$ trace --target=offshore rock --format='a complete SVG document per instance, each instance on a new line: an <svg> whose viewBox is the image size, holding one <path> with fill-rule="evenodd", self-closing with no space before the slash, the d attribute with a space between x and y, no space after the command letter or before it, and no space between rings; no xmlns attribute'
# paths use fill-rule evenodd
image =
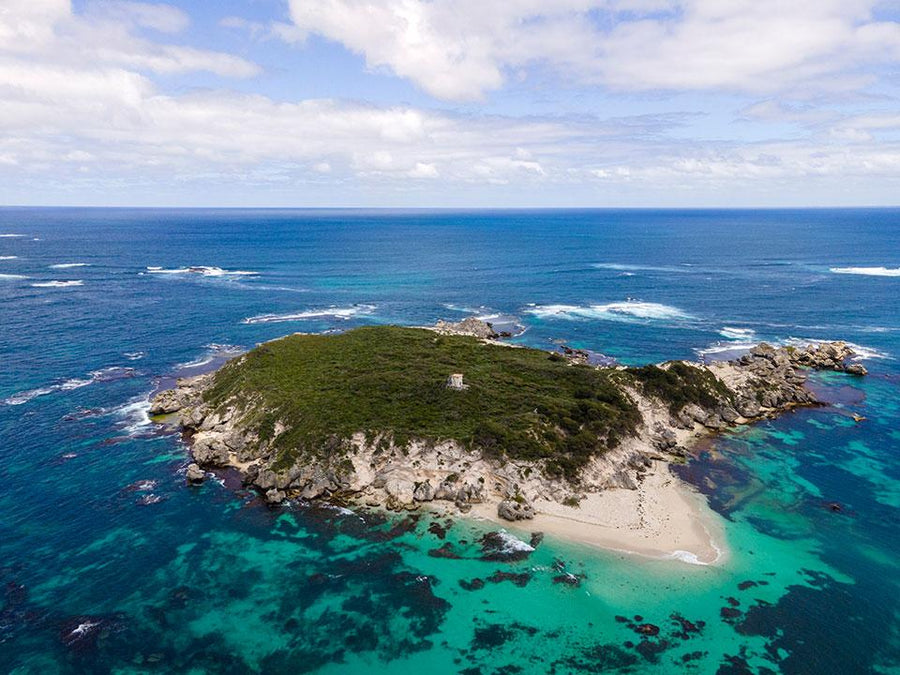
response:
<svg viewBox="0 0 900 675"><path fill-rule="evenodd" d="M435 324L434 329L438 333L450 335L462 335L475 337L481 339L495 339L500 336L494 330L491 324L480 320L474 317L469 317L457 322L448 322L441 320Z"/></svg>
<svg viewBox="0 0 900 675"><path fill-rule="evenodd" d="M195 463L190 463L186 470L186 479L189 484L198 484L204 481L206 476L205 472L201 469L199 465Z"/></svg>

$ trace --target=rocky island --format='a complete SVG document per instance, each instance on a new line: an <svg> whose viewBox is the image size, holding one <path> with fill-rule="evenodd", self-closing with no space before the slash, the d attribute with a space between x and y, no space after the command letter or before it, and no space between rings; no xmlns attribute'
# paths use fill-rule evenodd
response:
<svg viewBox="0 0 900 675"><path fill-rule="evenodd" d="M178 381L176 388L161 392L152 400L151 415L172 415L184 431L195 462L188 467L188 481L202 482L206 469L234 467L273 504L289 498L319 499L404 509L429 504L509 522L534 520L543 529L604 546L657 554L684 553L705 563L720 555L708 520L699 519L695 495L686 495L665 468L668 462L684 460L693 441L703 435L820 402L806 385L807 369L832 369L863 376L865 370L845 343L837 342L798 348L760 344L738 359L707 364L678 361L640 367L586 365L580 351L565 348L552 352L497 343L491 326L469 318L457 324L441 322L434 328L364 327L333 335L291 335L262 345L222 366L218 371Z"/></svg>

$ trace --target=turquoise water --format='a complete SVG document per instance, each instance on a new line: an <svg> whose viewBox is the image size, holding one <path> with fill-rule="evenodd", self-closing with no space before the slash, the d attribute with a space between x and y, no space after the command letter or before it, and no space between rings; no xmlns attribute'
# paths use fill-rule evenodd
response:
<svg viewBox="0 0 900 675"><path fill-rule="evenodd" d="M80 210L2 210L0 236L0 455L0 575L5 591L0 619L0 671L20 673L396 672L469 673L889 673L900 664L898 568L898 448L900 444L900 276L900 212L892 210L431 212ZM797 412L713 439L692 462L674 470L704 493L723 523L730 555L724 565L707 567L633 557L545 539L522 561L483 560L486 526L424 513L411 517L298 505L271 511L227 474L196 489L184 486L185 451L176 435L147 423L146 397L175 374L195 372L254 344L293 331L326 331L368 323L424 324L473 312L525 330L516 341L541 347L560 339L629 363L720 354L758 340L846 339L864 347L871 376L819 375L815 384L834 405ZM204 273L177 271L193 264L221 268Z"/></svg>

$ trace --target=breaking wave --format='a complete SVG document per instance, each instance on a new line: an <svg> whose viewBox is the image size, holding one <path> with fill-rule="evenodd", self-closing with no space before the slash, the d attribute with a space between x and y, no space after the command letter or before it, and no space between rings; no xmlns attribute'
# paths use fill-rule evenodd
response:
<svg viewBox="0 0 900 675"><path fill-rule="evenodd" d="M177 275L194 275L204 277L220 277L243 276L258 276L259 273L254 271L234 270L228 270L214 266L193 266L167 269L162 267L154 266L147 266L146 271L150 274Z"/></svg>
<svg viewBox="0 0 900 675"><path fill-rule="evenodd" d="M59 281L55 280L53 281L39 282L31 284L32 287L39 288L61 288L81 286L84 284L83 280L75 280Z"/></svg>
<svg viewBox="0 0 900 675"><path fill-rule="evenodd" d="M887 268L883 266L877 266L873 267L834 267L830 268L831 272L837 274L861 275L868 276L895 277L900 277L900 268Z"/></svg>
<svg viewBox="0 0 900 675"><path fill-rule="evenodd" d="M99 382L108 382L133 377L137 374L133 368L112 366L90 372L86 378L71 378L33 389L17 393L1 401L4 405L20 405L28 402L36 398L57 392L63 392L81 388Z"/></svg>
<svg viewBox="0 0 900 675"><path fill-rule="evenodd" d="M49 265L49 268L54 269L65 269L83 267L90 266L90 263L76 262L78 263L62 263Z"/></svg>
<svg viewBox="0 0 900 675"><path fill-rule="evenodd" d="M266 314L242 319L242 324L258 324L288 322L327 318L348 320L360 315L367 315L373 313L375 305L355 305L351 307L332 307L321 309L313 309L295 313L277 314Z"/></svg>
<svg viewBox="0 0 900 675"><path fill-rule="evenodd" d="M244 353L246 349L240 346L227 344L211 343L204 346L206 350L203 355L192 361L177 364L176 369L181 370L196 368L208 365L218 359L227 359Z"/></svg>
<svg viewBox="0 0 900 675"><path fill-rule="evenodd" d="M128 436L135 437L146 435L152 425L149 412L151 404L148 395L132 399L127 403L110 411L119 419L119 426Z"/></svg>
<svg viewBox="0 0 900 675"><path fill-rule="evenodd" d="M25 237L28 235L16 233L0 233L0 238L12 238Z"/></svg>
<svg viewBox="0 0 900 675"><path fill-rule="evenodd" d="M27 279L28 277L23 275L13 274L0 274L0 280L16 280Z"/></svg>
<svg viewBox="0 0 900 675"><path fill-rule="evenodd" d="M18 256L12 255L3 255L5 256L0 256L0 260L9 260L18 259Z"/></svg>
<svg viewBox="0 0 900 675"><path fill-rule="evenodd" d="M720 335L728 339L735 340L748 340L754 338L756 333L753 329L748 328L726 327L721 328Z"/></svg>
<svg viewBox="0 0 900 675"><path fill-rule="evenodd" d="M562 304L552 305L534 305L524 311L543 319L557 319L574 320L583 319L606 320L625 322L646 321L689 320L695 318L679 308L658 303L629 300L626 301L583 306Z"/></svg>

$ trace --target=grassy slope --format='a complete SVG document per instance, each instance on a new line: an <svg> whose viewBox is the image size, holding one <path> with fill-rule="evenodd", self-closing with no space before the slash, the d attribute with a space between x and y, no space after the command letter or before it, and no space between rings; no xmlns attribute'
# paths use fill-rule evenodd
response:
<svg viewBox="0 0 900 675"><path fill-rule="evenodd" d="M249 410L264 439L271 436L275 421L283 421L290 429L275 440L280 465L287 466L302 454L320 455L342 452L342 441L358 430L372 435L389 434L400 446L410 439L455 440L493 455L529 460L548 459L548 472L573 478L591 456L612 447L640 423L640 413L615 383L616 378L629 377L621 372L569 365L544 351L487 345L473 338L441 335L421 329L393 327L365 327L334 335L295 335L261 346L221 369L205 399L215 406L231 398L254 403ZM453 392L444 386L449 373L463 372L468 389Z"/></svg>

